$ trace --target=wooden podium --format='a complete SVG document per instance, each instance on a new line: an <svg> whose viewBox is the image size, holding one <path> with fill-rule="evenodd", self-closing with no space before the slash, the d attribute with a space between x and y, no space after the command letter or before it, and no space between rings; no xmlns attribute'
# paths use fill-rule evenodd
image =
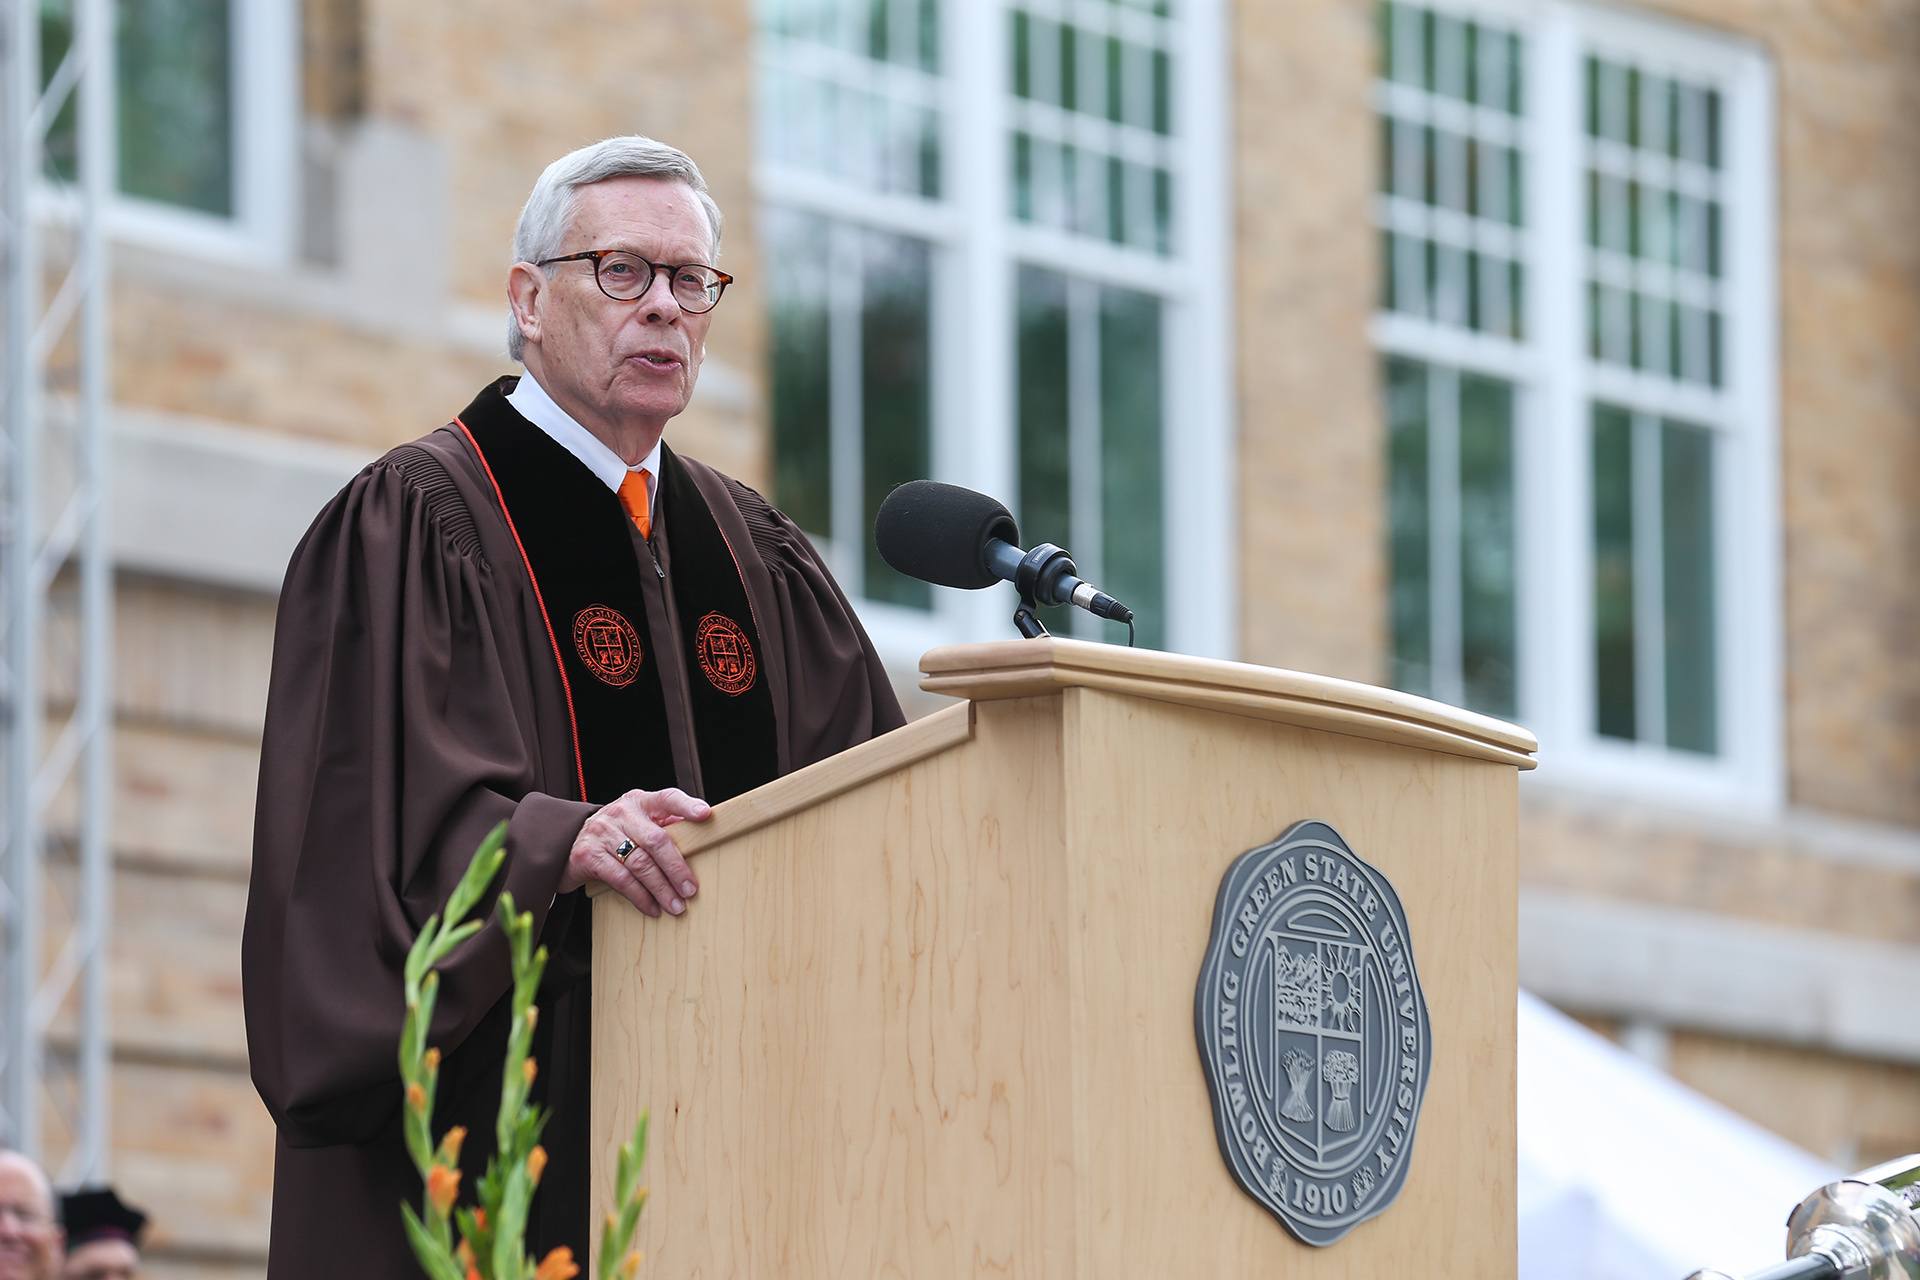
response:
<svg viewBox="0 0 1920 1280"><path fill-rule="evenodd" d="M1516 771L1532 767L1533 737L1510 725L1411 696L1323 677L1054 639L939 648L923 657L924 688L963 699L902 729L718 806L708 824L675 828L682 849L698 855L702 892L684 920L652 922L612 894L594 906L592 1218L595 1243L613 1183L614 1153L644 1107L652 1113L643 1273L686 1280L1001 1277L1512 1277L1515 1267ZM1304 1246L1236 1183L1222 1157L1195 1033L1195 991L1223 873L1239 855L1309 817L1329 823L1397 889L1431 1019L1432 1066L1404 1187L1390 1208L1327 1248Z"/></svg>

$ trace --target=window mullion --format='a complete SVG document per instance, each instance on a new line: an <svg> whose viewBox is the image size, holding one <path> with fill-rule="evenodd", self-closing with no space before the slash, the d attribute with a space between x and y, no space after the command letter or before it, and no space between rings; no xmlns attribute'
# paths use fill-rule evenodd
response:
<svg viewBox="0 0 1920 1280"><path fill-rule="evenodd" d="M1069 276L1067 309L1069 421L1067 425L1070 487L1069 500L1069 546L1082 577L1095 582L1106 581L1102 565L1104 504L1102 458L1100 287L1079 277ZM1092 616L1076 610L1071 621L1074 632L1092 637L1099 634Z"/></svg>
<svg viewBox="0 0 1920 1280"><path fill-rule="evenodd" d="M1459 408L1461 401L1460 375L1449 367L1431 366L1427 384L1430 624L1433 697L1458 706L1465 703L1463 620L1462 537Z"/></svg>
<svg viewBox="0 0 1920 1280"><path fill-rule="evenodd" d="M1630 447L1634 680L1635 700L1635 735L1638 740L1658 747L1667 744L1666 701L1664 520L1662 466L1663 427L1659 420L1643 413L1633 416Z"/></svg>
<svg viewBox="0 0 1920 1280"><path fill-rule="evenodd" d="M862 519L864 406L863 401L862 299L863 253L862 234L856 227L834 222L829 235L828 305L830 342L829 401L831 407L829 472L832 569L854 594L863 589L862 556L865 532Z"/></svg>
<svg viewBox="0 0 1920 1280"><path fill-rule="evenodd" d="M1007 12L1001 3L979 0L940 6L945 83L943 192L952 200L959 230L940 275L950 284L936 301L939 328L951 339L938 349L936 363L949 365L949 373L935 373L941 399L936 406L936 461L946 468L944 477L1002 498L1013 510L1019 508L1014 381L1014 272L1008 256L1007 230L1010 220L1008 111L1011 83L1007 64L1010 41ZM956 608L964 612L966 634L977 637L1005 635L1011 604L1004 591L970 592Z"/></svg>
<svg viewBox="0 0 1920 1280"><path fill-rule="evenodd" d="M1226 657L1238 654L1236 594L1239 471L1234 465L1234 306L1232 162L1228 152L1230 95L1222 89L1233 61L1227 53L1229 6L1204 0L1179 6L1169 32L1174 59L1174 118L1180 163L1174 189L1172 249L1189 279L1209 283L1206 290L1174 296L1162 309L1163 334L1182 336L1161 341L1161 429L1166 644L1180 652Z"/></svg>
<svg viewBox="0 0 1920 1280"><path fill-rule="evenodd" d="M1592 733L1595 667L1593 631L1592 456L1581 337L1583 244L1579 182L1581 155L1579 48L1570 13L1558 4L1545 9L1530 46L1526 70L1530 241L1526 286L1529 332L1535 336L1539 375L1530 397L1534 411L1521 456L1529 468L1523 479L1526 525L1536 536L1522 539L1528 591L1537 605L1522 609L1523 713L1542 735L1581 740Z"/></svg>

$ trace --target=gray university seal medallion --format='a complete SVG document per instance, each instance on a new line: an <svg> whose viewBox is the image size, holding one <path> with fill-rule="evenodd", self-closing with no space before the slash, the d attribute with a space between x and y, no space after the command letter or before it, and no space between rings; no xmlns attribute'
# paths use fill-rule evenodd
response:
<svg viewBox="0 0 1920 1280"><path fill-rule="evenodd" d="M1239 1184L1307 1245L1327 1246L1390 1205L1405 1181L1431 1061L1430 1018L1417 976L1404 911L1391 885L1324 822L1302 821L1271 842L1236 858L1222 880L1195 999L1196 1029L1222 1154Z"/></svg>

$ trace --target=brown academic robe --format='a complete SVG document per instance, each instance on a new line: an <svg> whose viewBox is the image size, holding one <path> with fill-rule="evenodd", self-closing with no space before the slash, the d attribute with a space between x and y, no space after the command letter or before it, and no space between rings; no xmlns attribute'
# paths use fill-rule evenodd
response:
<svg viewBox="0 0 1920 1280"><path fill-rule="evenodd" d="M400 1202L419 1203L420 1183L402 1147L397 1057L404 957L425 918L439 908L489 828L508 822L506 888L532 913L551 958L539 1002L539 1090L554 1112L544 1140L550 1155L529 1244L571 1243L584 1266L586 1237L589 907L581 891L554 898L573 838L596 806L582 802L556 656L522 560L473 445L450 425L371 464L322 511L292 558L280 603L259 785L254 858L243 947L244 998L253 1081L278 1126L269 1274L272 1280L418 1277L401 1229ZM755 493L706 466L683 459L735 557L758 623L782 773L816 761L903 723L877 655L843 596L801 532ZM464 1189L473 1187L491 1150L510 972L500 931L489 927L445 964L431 1042L445 1051L435 1129L467 1124ZM682 785L702 794L682 644L653 644ZM651 636L677 635L672 595L651 572L640 575ZM653 546L670 577L673 549L664 527ZM726 911L729 903L699 897L690 911Z"/></svg>

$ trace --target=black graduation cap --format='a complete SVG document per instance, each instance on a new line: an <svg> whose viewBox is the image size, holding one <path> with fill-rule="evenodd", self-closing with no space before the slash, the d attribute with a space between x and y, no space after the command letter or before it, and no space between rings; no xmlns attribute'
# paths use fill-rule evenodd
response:
<svg viewBox="0 0 1920 1280"><path fill-rule="evenodd" d="M126 1239L137 1246L148 1220L146 1214L123 1203L111 1187L82 1187L61 1197L62 1222L66 1233L66 1248L70 1252L81 1245L97 1240Z"/></svg>

